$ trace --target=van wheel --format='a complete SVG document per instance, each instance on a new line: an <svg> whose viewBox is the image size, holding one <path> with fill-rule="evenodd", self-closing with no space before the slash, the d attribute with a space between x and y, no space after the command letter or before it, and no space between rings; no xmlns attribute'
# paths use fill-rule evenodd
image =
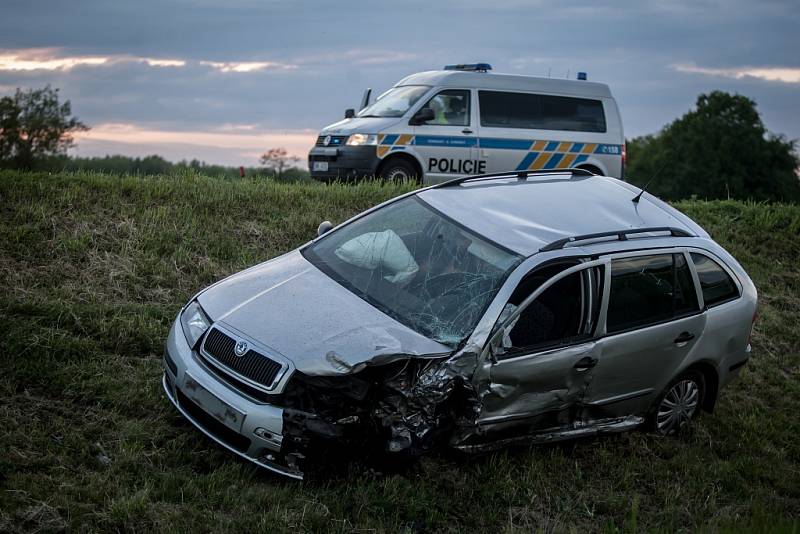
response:
<svg viewBox="0 0 800 534"><path fill-rule="evenodd" d="M416 168L409 162L399 158L394 158L383 165L380 170L380 177L385 180L398 183L408 181L418 183L419 179Z"/></svg>
<svg viewBox="0 0 800 534"><path fill-rule="evenodd" d="M655 402L649 417L649 428L662 435L672 435L677 433L699 415L706 391L704 374L695 370L690 370L680 375L669 384Z"/></svg>

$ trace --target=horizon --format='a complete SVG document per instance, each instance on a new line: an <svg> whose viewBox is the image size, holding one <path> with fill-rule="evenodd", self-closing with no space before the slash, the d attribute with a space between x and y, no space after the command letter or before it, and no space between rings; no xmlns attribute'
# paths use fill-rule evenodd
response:
<svg viewBox="0 0 800 534"><path fill-rule="evenodd" d="M366 86L378 95L408 74L456 63L489 62L496 72L574 78L577 71L588 71L589 80L607 83L619 104L627 139L656 132L694 107L697 95L717 89L753 98L768 130L791 139L800 138L800 36L800 10L794 2L703 1L567 4L557 5L500 0L490 7L476 1L389 5L366 10L344 4L310 2L303 5L237 0L218 7L205 0L178 0L167 4L150 0L131 5L88 0L69 10L54 0L28 2L13 0L6 3L0 27L0 96L13 93L16 88L39 88L47 84L60 89L60 99L71 101L73 114L92 128L75 135L76 145L69 154L82 157L159 155L172 162L195 159L216 165L254 167L265 150L281 146L304 161L320 129L342 117L345 108L356 107Z"/></svg>

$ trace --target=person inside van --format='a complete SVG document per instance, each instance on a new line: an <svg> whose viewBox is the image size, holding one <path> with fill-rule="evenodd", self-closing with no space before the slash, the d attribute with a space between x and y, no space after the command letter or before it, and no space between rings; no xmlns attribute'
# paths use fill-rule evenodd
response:
<svg viewBox="0 0 800 534"><path fill-rule="evenodd" d="M441 125L467 125L468 121L467 112L467 104L465 96L461 94L448 94L448 92L444 92L437 95L429 101L428 106L434 111L434 119L428 122L428 124Z"/></svg>
<svg viewBox="0 0 800 534"><path fill-rule="evenodd" d="M434 119L428 123L430 124L443 125L449 124L445 113L445 104L444 99L440 94L430 101L429 105L434 113Z"/></svg>

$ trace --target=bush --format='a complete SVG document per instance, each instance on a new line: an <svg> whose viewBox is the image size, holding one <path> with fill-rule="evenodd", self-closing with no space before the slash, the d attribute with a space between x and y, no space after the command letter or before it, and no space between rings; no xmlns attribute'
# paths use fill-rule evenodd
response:
<svg viewBox="0 0 800 534"><path fill-rule="evenodd" d="M698 97L696 108L668 125L659 134L638 137L628 141L628 165L626 179L639 186L649 185L646 190L663 198L671 200L694 197L709 199L745 199L795 202L800 200L800 181L797 174L799 162L794 152L795 143L767 131L762 122L754 102L745 96L715 91Z"/></svg>

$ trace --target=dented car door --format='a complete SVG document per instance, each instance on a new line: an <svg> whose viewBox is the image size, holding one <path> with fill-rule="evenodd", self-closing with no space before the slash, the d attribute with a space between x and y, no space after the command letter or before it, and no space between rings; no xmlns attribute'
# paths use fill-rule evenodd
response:
<svg viewBox="0 0 800 534"><path fill-rule="evenodd" d="M527 294L524 285L529 281L536 289L520 302L519 295L511 297L488 344L482 367L477 372L482 409L478 421L482 434L491 439L529 434L567 427L581 418L582 401L599 358L599 347L593 336L600 308L603 261L584 262L570 267L555 266L557 273L542 283L530 280L542 269L537 269L519 283L518 289Z"/></svg>

